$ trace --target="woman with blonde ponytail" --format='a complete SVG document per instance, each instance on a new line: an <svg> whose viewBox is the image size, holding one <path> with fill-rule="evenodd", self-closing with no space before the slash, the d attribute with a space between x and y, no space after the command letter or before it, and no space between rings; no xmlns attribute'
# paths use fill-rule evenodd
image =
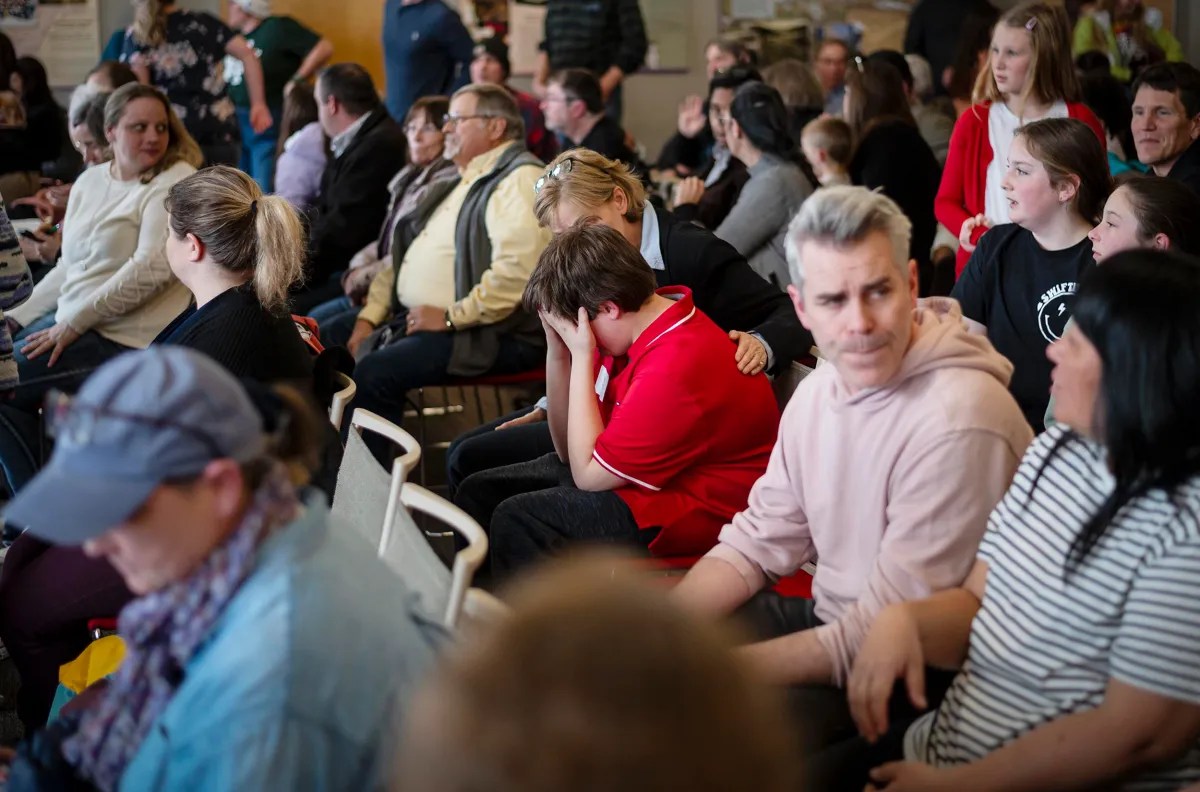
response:
<svg viewBox="0 0 1200 792"><path fill-rule="evenodd" d="M262 65L245 38L211 14L180 9L170 0L134 0L134 21L125 33L120 52L120 60L129 64L141 82L159 87L177 108L184 123L203 151L206 164L238 164L241 150L239 126L234 105L226 90L224 61L227 56L242 68L244 82L250 98L249 124L257 134L272 127L272 115L266 103Z"/></svg>
<svg viewBox="0 0 1200 792"><path fill-rule="evenodd" d="M290 317L287 306L289 290L302 278L305 246L303 227L297 212L284 198L264 195L249 175L230 167L218 166L198 172L172 186L165 203L169 213L166 255L172 271L192 293L196 302L161 333L155 342L183 345L205 352L236 375L266 382L305 379L311 375L312 360Z"/></svg>

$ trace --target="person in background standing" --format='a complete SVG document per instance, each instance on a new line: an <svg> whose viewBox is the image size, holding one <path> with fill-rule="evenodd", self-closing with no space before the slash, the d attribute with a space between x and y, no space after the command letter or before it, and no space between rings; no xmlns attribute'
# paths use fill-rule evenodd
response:
<svg viewBox="0 0 1200 792"><path fill-rule="evenodd" d="M180 9L170 0L134 0L134 22L126 31L119 60L129 64L142 83L156 86L164 92L180 119L203 152L205 164L238 164L240 151L238 122L220 68L224 55L231 55L242 63L250 99L250 122L255 132L263 132L274 123L265 100L262 68L259 60L244 38L211 14Z"/></svg>
<svg viewBox="0 0 1200 792"><path fill-rule="evenodd" d="M459 15L441 0L386 0L384 7L383 42L386 78L386 103L388 112L397 123L402 122L413 102L422 96L435 95L449 95L469 82L469 65L472 60L474 44Z"/></svg>
<svg viewBox="0 0 1200 792"><path fill-rule="evenodd" d="M818 47L814 63L814 71L825 94L825 113L841 118L845 91L845 78L848 65L853 53L849 45L844 40L830 38L822 41Z"/></svg>
<svg viewBox="0 0 1200 792"><path fill-rule="evenodd" d="M539 100L530 94L517 90L508 84L511 68L508 46L500 36L493 36L483 40L475 46L473 59L470 65L471 82L475 84L495 84L506 88L517 102L525 127L527 149L544 162L550 162L558 153L558 142L555 136L549 133Z"/></svg>
<svg viewBox="0 0 1200 792"><path fill-rule="evenodd" d="M919 0L912 9L904 41L904 52L923 56L929 62L934 80L934 91L945 95L947 88L946 71L953 66L957 48L968 20L974 14L995 16L995 10L987 0Z"/></svg>
<svg viewBox="0 0 1200 792"><path fill-rule="evenodd" d="M547 0L544 36L534 73L533 88L535 94L544 99L547 94L551 75L565 69L579 68L591 71L598 77L607 112L614 122L620 123L622 115L622 82L626 76L641 67L648 47L643 18L637 0L595 0L588 2L573 0Z"/></svg>
<svg viewBox="0 0 1200 792"><path fill-rule="evenodd" d="M242 63L232 55L225 58L225 73L230 95L235 105L241 134L241 151L239 168L253 178L265 193L272 189L278 137L278 120L282 116L284 94L291 90L293 82L307 82L330 58L334 48L329 41L289 16L273 15L270 0L234 0L228 4L228 19L231 26L242 33L260 60L263 76L265 98L275 123L265 131L255 132L250 120L252 102L244 80Z"/></svg>

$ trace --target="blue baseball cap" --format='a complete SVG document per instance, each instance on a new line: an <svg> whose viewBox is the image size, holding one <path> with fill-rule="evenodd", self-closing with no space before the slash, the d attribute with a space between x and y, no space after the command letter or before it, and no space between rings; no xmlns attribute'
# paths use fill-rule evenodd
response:
<svg viewBox="0 0 1200 792"><path fill-rule="evenodd" d="M197 476L213 459L230 458L243 463L260 455L265 447L263 419L243 386L235 377L206 355L180 346L164 345L122 354L99 368L88 378L76 396L47 410L47 419L56 427L56 445L49 464L13 498L3 517L7 523L28 529L35 536L56 544L82 544L130 518L161 483Z"/></svg>

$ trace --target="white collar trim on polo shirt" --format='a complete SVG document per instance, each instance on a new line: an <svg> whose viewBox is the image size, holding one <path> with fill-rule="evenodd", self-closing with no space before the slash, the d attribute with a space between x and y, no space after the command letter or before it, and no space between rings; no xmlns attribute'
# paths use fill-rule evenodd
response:
<svg viewBox="0 0 1200 792"><path fill-rule="evenodd" d="M665 271L665 263L662 256L660 226L653 206L647 201L644 207L642 218L642 229L640 254L653 271Z"/></svg>

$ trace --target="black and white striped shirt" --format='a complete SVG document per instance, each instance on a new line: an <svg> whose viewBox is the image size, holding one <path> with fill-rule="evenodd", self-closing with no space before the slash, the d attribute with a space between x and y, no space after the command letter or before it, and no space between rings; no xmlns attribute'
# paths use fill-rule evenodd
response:
<svg viewBox="0 0 1200 792"><path fill-rule="evenodd" d="M967 662L938 711L926 751L926 761L939 766L973 761L1050 721L1101 704L1109 678L1164 697L1200 705L1200 476L1193 478L1170 495L1160 490L1140 497L1122 509L1085 561L1067 579L1065 569L1073 539L1114 487L1102 447L1057 427L1039 437L1027 452L1009 490L992 515L978 554L989 566L983 604L972 625ZM1200 744L1177 762L1129 781L1123 789L1174 790L1200 779ZM1051 457L1050 450L1062 438L1064 442Z"/></svg>

